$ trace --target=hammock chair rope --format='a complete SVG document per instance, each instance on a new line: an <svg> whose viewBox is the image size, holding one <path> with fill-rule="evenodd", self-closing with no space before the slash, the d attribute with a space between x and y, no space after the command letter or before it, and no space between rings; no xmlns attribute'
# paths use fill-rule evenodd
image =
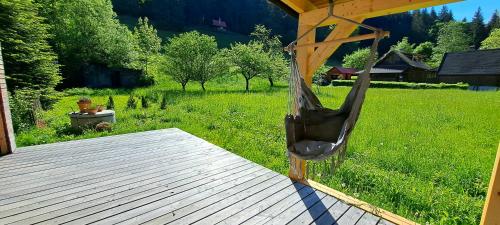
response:
<svg viewBox="0 0 500 225"><path fill-rule="evenodd" d="M386 33L382 30L342 17L333 14L333 1L330 0L329 15L323 19L314 27L307 31L296 40L291 43L286 48L290 55L291 59L291 74L289 80L288 114L285 119L287 139L287 144L289 155L299 159L318 161L325 161L323 166L332 173L339 164L343 160L348 139L354 127L359 116L366 92L370 84L370 72L375 62L379 41L384 38ZM359 75L352 88L341 107L336 110L325 108L304 81L300 73L299 66L296 59L296 55L297 43L308 34L332 17L361 26L374 32L375 36L369 57L365 65L363 73ZM328 167L325 160L331 158L330 166Z"/></svg>

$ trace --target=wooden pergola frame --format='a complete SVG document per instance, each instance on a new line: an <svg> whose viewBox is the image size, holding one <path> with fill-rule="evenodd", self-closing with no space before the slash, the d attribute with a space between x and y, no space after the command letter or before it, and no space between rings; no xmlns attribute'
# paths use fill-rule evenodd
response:
<svg viewBox="0 0 500 225"><path fill-rule="evenodd" d="M319 25L322 26L327 26L335 24L335 28L326 38L323 42L316 43L316 37L315 26L328 16L329 11L328 0L270 0L291 14L298 16L298 27L297 36L300 37L306 34L303 38L298 41L296 50L297 54L297 61L301 72L305 81L310 85L312 84L312 77L316 70L344 43L362 40L371 39L374 37L369 35L351 36L358 26L352 23L337 19L331 18ZM418 9L462 1L463 0L336 0L333 7L333 14L361 23L366 19L381 16L400 13ZM488 194L482 217L481 224L500 224L500 146L493 171ZM325 187L307 179L305 175L307 169L307 165L306 161L295 158L290 158L290 164L289 177L295 180L325 189ZM404 224L404 219L399 221ZM313 28L313 32L307 32ZM397 222L397 219L392 222Z"/></svg>

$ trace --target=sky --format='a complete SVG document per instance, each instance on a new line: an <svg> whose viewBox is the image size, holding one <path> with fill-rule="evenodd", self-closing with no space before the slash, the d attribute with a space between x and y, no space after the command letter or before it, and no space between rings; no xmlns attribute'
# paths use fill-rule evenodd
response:
<svg viewBox="0 0 500 225"><path fill-rule="evenodd" d="M482 12L485 19L485 23L489 21L492 15L495 10L500 10L500 0L466 0L461 2L455 3L447 4L447 7L451 9L456 20L461 20L465 17L470 21L478 7L481 7ZM441 6L435 8L438 13L440 9L441 11Z"/></svg>

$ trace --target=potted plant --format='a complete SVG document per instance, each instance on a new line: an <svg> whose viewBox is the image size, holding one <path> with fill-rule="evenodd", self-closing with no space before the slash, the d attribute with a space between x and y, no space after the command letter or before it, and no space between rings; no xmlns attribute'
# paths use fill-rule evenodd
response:
<svg viewBox="0 0 500 225"><path fill-rule="evenodd" d="M87 97L80 97L79 101L77 103L79 107L81 113L85 113L89 107L89 106L91 103L91 99Z"/></svg>
<svg viewBox="0 0 500 225"><path fill-rule="evenodd" d="M102 112L105 108L105 106L103 105L97 105L97 112Z"/></svg>
<svg viewBox="0 0 500 225"><path fill-rule="evenodd" d="M89 115L93 115L97 114L98 110L97 105L93 104L92 104L87 108L87 112Z"/></svg>

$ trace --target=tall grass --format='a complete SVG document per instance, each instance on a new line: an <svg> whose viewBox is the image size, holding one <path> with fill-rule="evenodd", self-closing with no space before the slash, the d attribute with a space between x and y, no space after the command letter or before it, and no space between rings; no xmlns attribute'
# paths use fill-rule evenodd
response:
<svg viewBox="0 0 500 225"><path fill-rule="evenodd" d="M420 222L452 224L478 224L500 135L500 92L475 92L460 90L419 90L371 89L368 93L361 117L349 143L347 160L333 177L322 178L320 182L408 218ZM263 80L253 80L250 93L244 92L244 83L234 77L221 84L217 81L207 84L208 92L203 92L197 83L189 84L186 94L180 91L180 86L168 81L154 87L131 90L101 90L75 89L66 91L67 96L55 105L54 109L43 115L49 127L26 131L17 135L18 145L22 146L124 133L173 127L177 127L198 136L252 161L284 174L288 172L283 121L287 103L287 91L284 85L272 88ZM114 95L117 120L111 133L97 133L89 130L76 135L70 128L68 114L80 95L90 95L94 102L106 103L109 95ZM319 95L325 106L338 107L349 90L344 87L321 87ZM150 108L125 109L129 94L148 97ZM167 106L165 110L159 109L163 94L167 96Z"/></svg>

